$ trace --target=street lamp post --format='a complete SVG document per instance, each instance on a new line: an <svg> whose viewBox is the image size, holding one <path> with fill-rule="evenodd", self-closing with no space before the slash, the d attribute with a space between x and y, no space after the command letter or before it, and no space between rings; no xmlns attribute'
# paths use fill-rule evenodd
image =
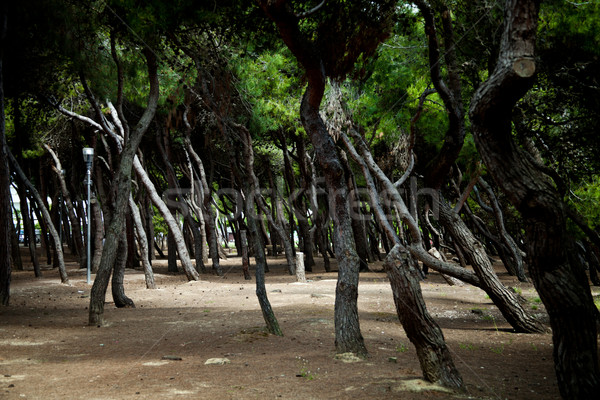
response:
<svg viewBox="0 0 600 400"><path fill-rule="evenodd" d="M92 148L83 148L83 156L87 171L86 175L87 195L87 284L91 284L91 261L90 263L91 245L90 241L91 231L90 205L91 189L91 170L93 161L94 149Z"/></svg>
<svg viewBox="0 0 600 400"><path fill-rule="evenodd" d="M62 189L59 193L59 229L60 245L62 250L63 240L63 224L62 226L63 220L62 222L63 214L62 215L63 208L63 200ZM63 168L60 172L61 175L61 179L64 179L66 171Z"/></svg>

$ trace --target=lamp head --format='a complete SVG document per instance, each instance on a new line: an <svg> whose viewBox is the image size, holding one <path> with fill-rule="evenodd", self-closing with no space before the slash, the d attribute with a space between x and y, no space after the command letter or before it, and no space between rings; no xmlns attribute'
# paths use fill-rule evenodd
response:
<svg viewBox="0 0 600 400"><path fill-rule="evenodd" d="M92 164L93 160L94 150L95 149L86 147L87 148L83 148L83 154L84 162L86 163L86 167L89 169L91 169Z"/></svg>

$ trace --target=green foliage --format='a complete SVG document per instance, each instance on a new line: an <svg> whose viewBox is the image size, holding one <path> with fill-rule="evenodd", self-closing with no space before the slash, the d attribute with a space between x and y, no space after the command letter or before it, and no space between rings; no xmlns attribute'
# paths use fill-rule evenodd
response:
<svg viewBox="0 0 600 400"><path fill-rule="evenodd" d="M593 229L600 227L600 175L594 175L590 180L582 182L576 189L574 189L569 197L569 203L576 208L579 213L585 217L588 222L589 226Z"/></svg>
<svg viewBox="0 0 600 400"><path fill-rule="evenodd" d="M541 4L537 51L539 58L537 83L524 99L521 105L522 121L519 134L530 138L541 152L546 164L555 169L568 184L579 185L580 181L589 179L600 172L600 143L597 139L597 133L600 129L600 123L597 117L597 111L600 107L600 94L598 90L600 71L600 50L597 45L600 40L600 2L566 2L553 0Z"/></svg>
<svg viewBox="0 0 600 400"><path fill-rule="evenodd" d="M354 111L354 117L359 124L376 135L375 141L383 140L388 143L395 143L401 135L406 135L409 130L409 122L417 103L417 99L427 87L428 83L426 61L420 56L425 48L423 36L417 28L416 21L409 10L398 14L403 24L398 24L392 36L378 48L376 56L366 62L359 62L357 68L365 76L357 81L347 83L346 94L350 108Z"/></svg>
<svg viewBox="0 0 600 400"><path fill-rule="evenodd" d="M165 221L161 214L159 213L157 209L153 207L154 208L154 212L152 218L154 230L155 234L160 234L167 235L168 231L168 226Z"/></svg>
<svg viewBox="0 0 600 400"><path fill-rule="evenodd" d="M286 49L281 48L276 51L265 51L253 57L237 57L232 60L232 65L235 73L239 80L238 87L244 99L249 104L251 112L250 121L250 129L261 136L270 131L282 130L287 131L295 131L299 129L299 107L301 96L301 92L299 72L295 61Z"/></svg>

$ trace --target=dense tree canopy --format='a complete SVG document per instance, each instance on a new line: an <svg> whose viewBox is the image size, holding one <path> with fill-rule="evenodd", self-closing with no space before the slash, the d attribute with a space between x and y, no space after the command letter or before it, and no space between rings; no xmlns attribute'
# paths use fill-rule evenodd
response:
<svg viewBox="0 0 600 400"><path fill-rule="evenodd" d="M2 218L1 249L16 248L21 230L34 254L36 228L45 244L48 263L62 263L56 231L84 268L91 261L96 278L90 303L90 324L100 325L110 275L116 306L135 307L122 290L124 269L143 264L148 288L152 287L152 258L167 246L171 272L182 268L189 280L199 279L211 259L212 270L222 276L219 259L232 236L239 255L254 255L257 266L257 293L269 330L282 335L264 289L265 253L283 249L290 274L297 273L296 251L303 251L308 272L320 256L329 271L329 257L337 258L339 273L336 306L336 351L368 354L360 331L356 302L359 270L384 256L400 319L417 350L425 378L458 389L463 385L438 327L426 310L417 281L430 269L484 289L517 332L538 332L545 329L494 274L488 256L498 256L512 276L533 281L549 311L554 336L556 369L563 398L580 398L599 389L596 324L597 315L587 281L599 285L600 235L599 81L600 5L596 2L532 1L351 1L281 0L200 2L151 0L35 1L2 5L0 69ZM0 303L9 304L11 269L18 268L17 256L0 253ZM85 210L85 166L80 154L83 147L94 147L92 207ZM9 185L17 189L22 211L10 212ZM431 246L451 252L458 262L430 256ZM569 313L584 321L575 333L564 327ZM94 247L93 260L87 260L84 244ZM561 285L576 294L567 303ZM80 234L89 223L93 237ZM36 273L41 273L38 260L31 254Z"/></svg>

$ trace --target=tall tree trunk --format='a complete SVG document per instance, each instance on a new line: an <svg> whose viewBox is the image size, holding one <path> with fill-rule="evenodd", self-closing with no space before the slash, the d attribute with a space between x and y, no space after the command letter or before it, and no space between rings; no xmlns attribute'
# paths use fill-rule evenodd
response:
<svg viewBox="0 0 600 400"><path fill-rule="evenodd" d="M138 269L140 265L139 255L137 253L137 247L136 247L134 230L133 221L131 217L131 213L126 214L126 224L125 229L124 236L126 240L127 250L127 254L126 267L133 269Z"/></svg>
<svg viewBox="0 0 600 400"><path fill-rule="evenodd" d="M305 259L305 270L311 272L312 268L315 264L313 253L314 245L308 220L307 204L303 198L308 198L310 193L311 177L308 167L308 163L305 145L304 136L298 135L296 139L301 177L302 195L297 197L294 208L297 213L299 232L302 239L302 247Z"/></svg>
<svg viewBox="0 0 600 400"><path fill-rule="evenodd" d="M472 100L470 115L476 145L491 175L523 217L527 239L529 272L535 286L548 312L553 333L555 370L561 395L566 399L587 399L596 398L600 392L600 371L598 360L597 327L598 311L594 305L584 268L573 254L572 238L566 231L566 210L561 197L552 181L526 153L519 149L512 137L511 113L516 103L531 87L535 70L535 45L539 6L539 0L509 0L506 5L505 22L497 65L487 81L479 87Z"/></svg>
<svg viewBox="0 0 600 400"><path fill-rule="evenodd" d="M369 254L365 229L364 230L363 216L361 215L360 204L360 198L354 176L345 154L341 154L340 158L343 164L348 187L350 191L349 195L352 231L356 246L357 254L359 256L360 264L360 271L368 271Z"/></svg>
<svg viewBox="0 0 600 400"><path fill-rule="evenodd" d="M334 246L339 269L336 289L335 312L335 340L336 352L341 353L351 352L364 356L368 353L360 329L357 303L358 295L358 277L360 262L356 250L350 217L348 188L344 179L343 169L334 144L319 114L319 106L323 96L325 78L320 70L310 71L311 77L301 103L301 118L303 125L310 137L316 152L316 157L324 173L329 195L329 208L333 217L334 229Z"/></svg>
<svg viewBox="0 0 600 400"><path fill-rule="evenodd" d="M247 230L240 230L240 239L241 251L240 253L242 261L242 268L245 281L246 280L251 280L251 276L249 270L249 258L248 249Z"/></svg>
<svg viewBox="0 0 600 400"><path fill-rule="evenodd" d="M111 271L114 266L117 255L118 245L123 228L127 205L131 190L131 176L133 159L144 134L152 121L158 105L159 88L156 59L154 54L148 49L143 50L147 61L150 84L150 90L148 104L134 131L129 136L125 142L118 169L115 175L116 179L114 183L116 195L114 212L110 224L106 230L105 246L99 268L91 290L89 312L89 324L100 326L104 324L103 313L106 292ZM125 124L124 120L120 122Z"/></svg>
<svg viewBox="0 0 600 400"><path fill-rule="evenodd" d="M38 207L35 206L35 204L32 204L32 210L35 215L40 227L40 245L42 249L46 254L46 265L51 267L52 263L52 257L51 246L49 238L48 239L46 220L42 216ZM47 206L44 202L44 205L47 209Z"/></svg>
<svg viewBox="0 0 600 400"><path fill-rule="evenodd" d="M248 218L248 232L253 237L256 268L255 274L256 280L256 293L268 331L272 334L280 336L283 336L283 334L268 299L265 284L265 269L266 261L264 251L264 246L262 236L258 230L256 218L255 219L250 216ZM252 207L252 214L254 214L254 202L251 195L249 197L248 204L248 208Z"/></svg>
<svg viewBox="0 0 600 400"><path fill-rule="evenodd" d="M245 159L246 176L242 177L246 193L246 201L245 212L249 235L254 247L254 254L256 265L256 293L268 331L273 334L283 337L283 334L268 299L265 284L265 271L266 267L265 248L258 220L260 213L257 213L256 202L264 201L260 196L258 182L253 170L254 164L254 156L250 134L249 130L237 125L239 137L242 142L244 159Z"/></svg>
<svg viewBox="0 0 600 400"><path fill-rule="evenodd" d="M91 269L91 273L96 273L99 267L103 249L104 233L104 225L102 217L102 211L97 198L95 196L91 201L91 215L93 219L93 223L94 231L93 235L94 243L94 251L92 256Z"/></svg>
<svg viewBox="0 0 600 400"><path fill-rule="evenodd" d="M273 219L272 214L269 210L265 201L259 191L259 183L254 170L254 154L252 146L252 141L250 133L245 127L239 125L240 139L242 140L244 148L244 157L246 174L251 183L250 192L254 195L254 201L276 231L284 245L284 250L288 266L288 271L291 275L295 273L296 267L296 260L293 254L292 245L284 229L284 226L277 221ZM280 205L280 201L278 197L272 203L272 207L278 208ZM248 215L249 218L260 218L260 214L253 214Z"/></svg>
<svg viewBox="0 0 600 400"><path fill-rule="evenodd" d="M13 218L10 203L11 198L10 191L10 174L8 160L8 146L6 141L5 128L4 92L3 87L3 54L7 24L7 5L3 4L0 8L0 304L5 306L9 305L10 297L11 266L10 249L10 238Z"/></svg>

